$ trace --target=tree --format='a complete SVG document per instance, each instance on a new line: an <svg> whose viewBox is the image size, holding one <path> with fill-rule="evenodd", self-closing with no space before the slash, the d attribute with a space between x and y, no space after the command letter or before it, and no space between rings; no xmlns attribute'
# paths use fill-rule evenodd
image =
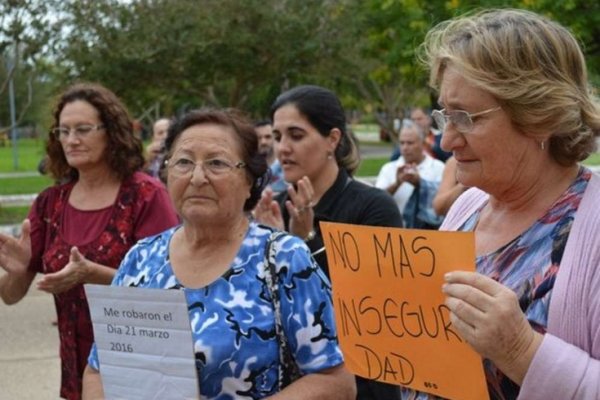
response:
<svg viewBox="0 0 600 400"><path fill-rule="evenodd" d="M439 12L435 13L435 1L401 0L372 0L355 2L356 11L355 30L353 37L358 38L355 73L351 79L381 128L396 141L398 132L394 128L394 120L404 118L405 110L412 105L427 105L429 97L425 70L416 62L415 54L427 31L433 24L443 19Z"/></svg>
<svg viewBox="0 0 600 400"><path fill-rule="evenodd" d="M520 0L519 2L522 6L547 16L557 21L570 29L582 45L590 75L591 80L597 88L600 83L600 5L597 1L577 0L565 0L561 1L541 0Z"/></svg>
<svg viewBox="0 0 600 400"><path fill-rule="evenodd" d="M600 82L600 7L597 3L584 0L567 0L559 2L552 0L451 0L357 0L353 5L356 18L352 21L356 29L352 35L355 41L354 47L358 49L355 65L352 69L355 73L351 80L372 111L381 127L393 135L394 140L397 133L393 129L393 119L404 117L403 112L409 105L433 106L437 95L429 90L427 83L427 71L419 65L415 57L418 46L423 42L426 32L439 22L476 9L499 7L527 8L547 16L570 28L582 42L592 78L596 82Z"/></svg>
<svg viewBox="0 0 600 400"><path fill-rule="evenodd" d="M144 116L149 112L171 114L187 108L207 105L240 107L257 117L264 116L275 97L284 89L302 83L322 84L336 91L347 105L373 111L383 128L391 130L393 118L402 118L405 109L412 105L430 106L436 98L427 85L427 72L416 62L415 53L430 28L439 22L474 8L507 5L532 8L556 17L565 24L572 23L579 34L597 59L598 13L592 13L594 5L583 0L566 0L571 9L559 16L560 7L549 0L450 0L204 0L200 3L193 0L103 0L63 0L60 14L65 28L58 58L64 60L66 82L76 79L102 82L123 98L136 116ZM600 64L592 59L591 66Z"/></svg>
<svg viewBox="0 0 600 400"><path fill-rule="evenodd" d="M8 95L9 84L13 82L17 106L16 115L16 125L24 120L32 109L36 112L42 108L45 102L45 98L33 96L45 86L43 76L46 72L45 63L42 57L50 51L53 35L56 31L52 22L53 16L51 11L56 3L56 0L9 0L0 3L0 131L11 129Z"/></svg>
<svg viewBox="0 0 600 400"><path fill-rule="evenodd" d="M109 0L104 2L86 1L73 1L66 3L65 9L71 29L62 53L70 62L69 78L101 81L117 91L137 113L158 101L163 104L163 110L173 111L183 107L203 105L230 106L243 108L257 116L265 114L276 95L288 85L321 77L341 49L336 39L340 24L340 1L250 0L245 1L225 0L206 0L201 3L190 0L140 0L128 3Z"/></svg>

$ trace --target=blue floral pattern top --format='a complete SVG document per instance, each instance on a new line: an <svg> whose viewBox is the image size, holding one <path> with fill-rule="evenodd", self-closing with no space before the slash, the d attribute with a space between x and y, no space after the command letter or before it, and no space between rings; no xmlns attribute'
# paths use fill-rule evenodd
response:
<svg viewBox="0 0 600 400"><path fill-rule="evenodd" d="M517 294L521 308L534 329L542 334L546 332L548 321L548 311L555 280L574 218L591 176L591 170L581 167L577 177L567 190L555 201L545 214L520 235L494 252L476 257L477 271L496 280L511 289ZM517 399L520 387L509 379L488 360L484 360L484 367L490 398L494 400ZM465 221L460 231L474 231L485 203ZM438 397L403 388L402 399L434 399Z"/></svg>
<svg viewBox="0 0 600 400"><path fill-rule="evenodd" d="M171 238L178 227L139 241L126 255L113 281L113 285L185 290L192 332L201 399L259 399L276 393L278 389L279 350L275 330L273 307L265 279L263 262L267 243L271 230L255 223L251 223L241 246L229 270L215 281L203 288L189 289L179 283L170 264L168 251ZM313 259L303 241L291 235L285 235L275 243L275 261L279 283L282 323L290 348L301 371L306 375L343 364L343 357L337 341L330 283ZM89 365L98 370L99 364L95 344L89 358Z"/></svg>

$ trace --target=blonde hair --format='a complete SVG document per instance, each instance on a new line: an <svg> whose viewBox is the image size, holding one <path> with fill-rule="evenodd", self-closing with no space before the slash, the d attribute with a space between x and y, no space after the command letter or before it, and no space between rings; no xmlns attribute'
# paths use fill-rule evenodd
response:
<svg viewBox="0 0 600 400"><path fill-rule="evenodd" d="M420 58L430 69L430 86L438 88L445 68L449 65L460 70L466 80L494 96L509 115L514 126L529 136L543 141L550 132L549 149L552 156L560 165L569 166L588 157L596 149L595 136L600 136L600 106L588 81L584 57L577 41L567 29L555 22L529 11L512 9L482 11L443 22L429 31L421 48Z"/></svg>

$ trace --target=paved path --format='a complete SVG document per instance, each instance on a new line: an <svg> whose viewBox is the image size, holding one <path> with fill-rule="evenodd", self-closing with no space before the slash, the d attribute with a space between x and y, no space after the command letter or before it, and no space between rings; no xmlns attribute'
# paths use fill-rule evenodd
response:
<svg viewBox="0 0 600 400"><path fill-rule="evenodd" d="M38 194L34 194L30 194L8 195L0 195L0 206L24 206L32 204Z"/></svg>
<svg viewBox="0 0 600 400"><path fill-rule="evenodd" d="M35 171L26 171L22 172L12 172L0 173L0 179L5 178L29 177L40 176L39 172Z"/></svg>
<svg viewBox="0 0 600 400"><path fill-rule="evenodd" d="M59 399L60 371L60 363L58 353L59 344L57 327L50 324L56 318L52 295L37 290L34 283L27 296L18 304L10 306L0 303L0 400L19 400L23 399L48 400Z"/></svg>

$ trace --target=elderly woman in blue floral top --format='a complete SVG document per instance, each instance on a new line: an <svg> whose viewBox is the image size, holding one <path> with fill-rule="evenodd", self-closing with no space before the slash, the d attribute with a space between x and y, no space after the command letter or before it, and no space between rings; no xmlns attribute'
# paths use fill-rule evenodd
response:
<svg viewBox="0 0 600 400"><path fill-rule="evenodd" d="M201 399L247 399L300 397L304 399L349 399L355 396L354 378L344 369L343 358L337 342L329 282L313 259L304 241L285 233L273 240L275 272L278 281L282 329L294 360L303 375L283 389L280 380L280 357L273 302L265 277L265 254L272 231L249 220L247 216L258 200L268 174L266 161L258 153L257 139L252 126L245 118L231 110L201 110L189 112L171 125L166 142L167 156L167 185L171 198L183 221L182 225L138 242L122 262L113 285L184 290L187 300L195 350ZM94 346L84 378L84 398L102 397L101 368Z"/></svg>

